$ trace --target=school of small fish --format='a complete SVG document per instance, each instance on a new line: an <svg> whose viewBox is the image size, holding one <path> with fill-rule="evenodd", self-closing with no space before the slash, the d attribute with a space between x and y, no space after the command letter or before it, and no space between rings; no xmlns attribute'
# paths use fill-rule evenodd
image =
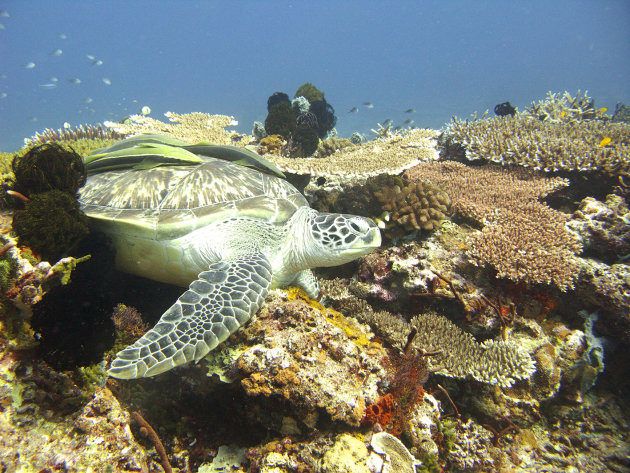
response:
<svg viewBox="0 0 630 473"><path fill-rule="evenodd" d="M85 91L86 84L94 84L93 73L86 71L86 77L79 76L67 77L60 79L55 76L46 76L38 81L37 85L39 90L45 91L47 90L52 91L64 87L74 87L77 92ZM63 61L66 56L62 47L58 47L48 51L49 60L45 59L45 56L38 56L37 63L34 60L22 62L21 67L25 70L31 71L38 76L45 70L47 65L51 64L60 63L57 61ZM92 115L97 111L90 105L95 101L91 96L84 96L81 100L84 106L78 110L78 114L87 111ZM104 61L90 52L84 54L90 67L94 67L94 71L104 65ZM121 112L128 112L127 105L137 104L136 100L127 101L123 96L119 104L122 108ZM113 81L110 77L100 76L100 82L105 86L111 86ZM0 84L0 99L5 99L9 97L9 91L2 91L2 84ZM0 9L0 18L5 19L10 18L10 14L5 10ZM58 33L57 38L62 41L68 40L69 36L65 33ZM150 114L150 108L146 106L139 110L144 115ZM33 115L27 118L34 122L38 121L38 117ZM0 79L7 79L8 75L4 72L0 74ZM0 22L0 30L6 29L5 25ZM45 95L53 92L41 92ZM69 59L73 54L69 54ZM5 65L3 62L0 67Z"/></svg>

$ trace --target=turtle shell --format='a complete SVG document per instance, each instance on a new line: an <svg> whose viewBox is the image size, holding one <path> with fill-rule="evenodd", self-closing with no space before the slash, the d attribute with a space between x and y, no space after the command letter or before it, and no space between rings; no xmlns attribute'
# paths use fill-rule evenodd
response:
<svg viewBox="0 0 630 473"><path fill-rule="evenodd" d="M301 193L284 179L227 161L202 156L204 162L198 165L182 166L161 166L148 169L120 169L103 172L88 176L87 182L79 191L79 200L83 209L100 230L158 240L178 238L200 228L230 217L249 217L280 225L286 222L299 207L308 206L307 201Z"/></svg>

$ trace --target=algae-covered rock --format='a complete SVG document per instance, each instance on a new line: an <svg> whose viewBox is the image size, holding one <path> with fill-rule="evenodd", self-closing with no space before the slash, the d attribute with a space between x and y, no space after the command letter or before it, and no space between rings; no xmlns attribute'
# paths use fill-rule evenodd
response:
<svg viewBox="0 0 630 473"><path fill-rule="evenodd" d="M348 434L341 434L333 446L323 457L320 462L320 471L323 473L372 473L372 470L367 465L369 454L367 447L362 441Z"/></svg>

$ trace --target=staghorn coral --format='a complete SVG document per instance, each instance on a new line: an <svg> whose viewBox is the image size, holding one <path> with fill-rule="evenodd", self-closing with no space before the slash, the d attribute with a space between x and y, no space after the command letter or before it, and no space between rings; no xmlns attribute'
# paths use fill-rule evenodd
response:
<svg viewBox="0 0 630 473"><path fill-rule="evenodd" d="M567 185L567 181L559 178L547 178L536 172L520 168L503 169L496 165L472 167L453 162L422 163L405 172L404 177L410 180L426 179L443 188L451 196L453 210L461 216L483 226L481 233L469 237L467 242L471 249L471 254L481 261L490 263L496 268L500 276L530 283L554 284L565 290L573 286L579 267L575 256L581 249L581 245L575 236L567 228L568 216L547 206L538 200L552 192Z"/></svg>
<svg viewBox="0 0 630 473"><path fill-rule="evenodd" d="M52 142L64 142L91 141L108 142L118 140L125 136L112 128L105 128L102 124L92 125L87 125L80 125L77 127L65 127L57 129L45 129L40 132L36 132L34 136L24 139L24 146L34 146Z"/></svg>
<svg viewBox="0 0 630 473"><path fill-rule="evenodd" d="M517 211L502 209L490 218L480 233L470 237L468 241L471 248L470 253L478 259L491 265L497 270L498 276L528 283L554 284L562 290L573 288L579 272L580 263L575 254L581 250L582 246L574 235L568 232L566 227L569 217L537 202L532 201L520 205Z"/></svg>
<svg viewBox="0 0 630 473"><path fill-rule="evenodd" d="M437 228L442 220L447 218L451 202L448 194L428 181L418 181L402 187L398 186L380 188L374 194L381 203L383 210L388 211L390 220L403 227L406 231L421 230L431 230Z"/></svg>
<svg viewBox="0 0 630 473"><path fill-rule="evenodd" d="M467 158L473 160L486 160L506 165L519 165L547 172L560 171L597 171L612 175L630 173L630 125L600 120L564 121L539 120L524 114L519 114L514 116L489 118L470 122L455 119L448 126L445 132L445 146L460 145L465 148ZM610 138L610 144L602 145L604 138Z"/></svg>
<svg viewBox="0 0 630 473"><path fill-rule="evenodd" d="M548 121L557 121L572 122L600 118L604 118L605 108L599 109L595 109L594 104L594 100L588 96L588 91L582 93L579 89L574 98L569 92L559 93L548 92L546 99L531 103L530 107L526 107L523 113L539 120Z"/></svg>
<svg viewBox="0 0 630 473"><path fill-rule="evenodd" d="M103 123L106 127L115 131L126 137L132 136L144 133L154 133L169 136L191 144L202 142L208 142L218 145L234 145L232 138L239 135L234 132L230 132L225 129L236 124L233 117L221 115L213 115L197 112L182 115L166 111L165 115L171 123L165 123L143 115L131 115L125 123L107 121Z"/></svg>
<svg viewBox="0 0 630 473"><path fill-rule="evenodd" d="M322 177L333 181L337 179L344 181L365 181L368 177L383 174L397 174L419 162L437 160L438 154L435 145L438 133L434 130L424 129L415 129L402 134L379 139L351 147L343 148L326 157L320 158L297 158L293 159L271 155L264 156L284 171L300 175L309 174L315 177Z"/></svg>

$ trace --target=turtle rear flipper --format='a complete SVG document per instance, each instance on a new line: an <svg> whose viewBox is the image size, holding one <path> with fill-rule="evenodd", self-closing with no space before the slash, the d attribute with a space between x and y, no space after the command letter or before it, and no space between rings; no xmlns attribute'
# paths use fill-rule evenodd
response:
<svg viewBox="0 0 630 473"><path fill-rule="evenodd" d="M198 279L192 282L189 287L163 315L154 327L133 344L118 353L108 372L110 376L123 379L128 379L153 376L190 361L198 361L247 321L260 307L269 290L272 279L272 272L270 263L262 253L253 253L210 265L209 270L199 274Z"/></svg>

